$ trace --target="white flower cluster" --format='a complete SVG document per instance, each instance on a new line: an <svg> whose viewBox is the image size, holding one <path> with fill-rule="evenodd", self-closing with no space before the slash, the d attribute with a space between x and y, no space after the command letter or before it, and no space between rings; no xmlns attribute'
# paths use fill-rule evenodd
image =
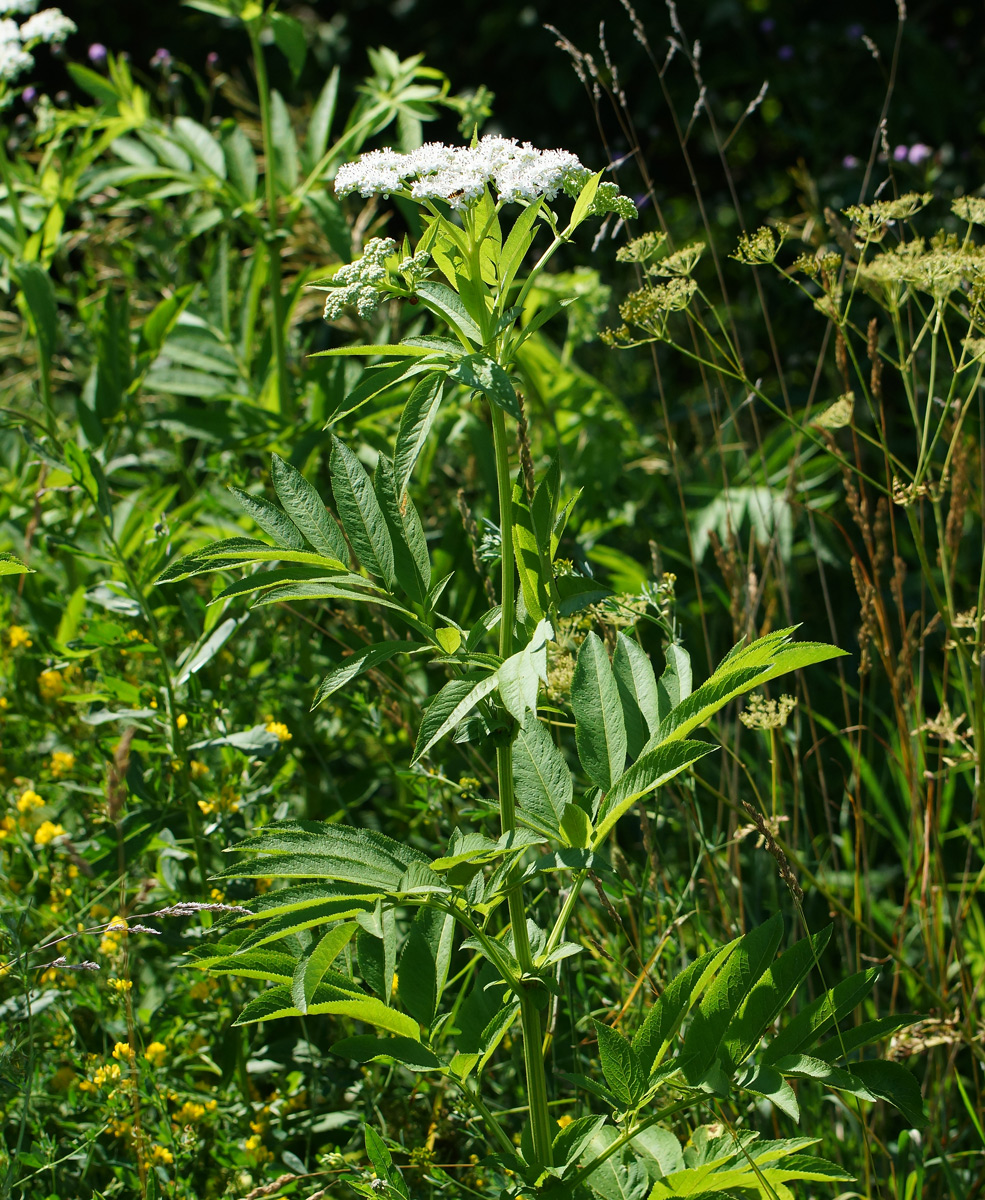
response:
<svg viewBox="0 0 985 1200"><path fill-rule="evenodd" d="M576 196L591 174L574 154L561 150L539 150L527 143L496 136L485 136L474 146L448 146L441 143L428 143L406 155L387 148L362 155L358 161L341 166L337 174L334 188L340 197L356 191L362 196L407 191L415 200L441 199L458 209L479 198L487 185L493 187L500 200L508 202L532 201L542 197L552 201L559 191ZM615 197L622 201L627 215L635 215L635 209L613 184L603 184L599 189L605 204L599 211L613 211Z"/></svg>
<svg viewBox="0 0 985 1200"><path fill-rule="evenodd" d="M34 13L38 0L0 0L0 83L11 83L34 66L34 59L27 48L40 43L58 43L77 30L75 23L55 7ZM28 15L28 19L20 26L8 14Z"/></svg>
<svg viewBox="0 0 985 1200"><path fill-rule="evenodd" d="M23 42L36 41L50 44L60 42L76 31L76 24L56 8L48 8L30 17L20 28L20 37Z"/></svg>
<svg viewBox="0 0 985 1200"><path fill-rule="evenodd" d="M397 243L391 238L376 238L367 243L362 257L340 268L334 278L334 285L327 295L323 315L326 321L339 319L347 306L353 306L361 317L368 317L375 313L381 301L379 285L387 279L386 261L397 253Z"/></svg>

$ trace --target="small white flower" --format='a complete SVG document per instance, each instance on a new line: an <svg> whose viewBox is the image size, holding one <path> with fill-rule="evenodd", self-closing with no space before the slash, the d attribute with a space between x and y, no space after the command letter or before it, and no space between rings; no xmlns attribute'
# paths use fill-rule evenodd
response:
<svg viewBox="0 0 985 1200"><path fill-rule="evenodd" d="M34 13L37 8L38 0L0 0L0 15L17 14L25 15Z"/></svg>
<svg viewBox="0 0 985 1200"><path fill-rule="evenodd" d="M46 43L59 43L78 29L75 23L56 8L50 8L37 13L29 18L21 27L20 33L23 41L27 42L35 40Z"/></svg>
<svg viewBox="0 0 985 1200"><path fill-rule="evenodd" d="M16 22L9 18L2 18L0 21L0 45L20 42L20 28Z"/></svg>
<svg viewBox="0 0 985 1200"><path fill-rule="evenodd" d="M25 72L33 68L34 64L34 58L17 44L10 42L0 43L0 81L9 83L14 81Z"/></svg>

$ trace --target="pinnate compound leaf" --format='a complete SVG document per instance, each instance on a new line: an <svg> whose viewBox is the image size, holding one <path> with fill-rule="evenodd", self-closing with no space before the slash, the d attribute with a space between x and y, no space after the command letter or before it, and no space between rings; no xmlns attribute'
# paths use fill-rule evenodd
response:
<svg viewBox="0 0 985 1200"><path fill-rule="evenodd" d="M563 756L554 743L546 727L539 721L530 721L518 730L511 749L518 820L536 832L552 840L561 840L561 822L573 796L572 778Z"/></svg>
<svg viewBox="0 0 985 1200"><path fill-rule="evenodd" d="M326 699L358 676L397 655L428 648L423 644L409 641L381 643L359 650L344 661L323 678L311 706L313 710Z"/></svg>
<svg viewBox="0 0 985 1200"><path fill-rule="evenodd" d="M275 490L285 511L313 548L320 554L334 559L341 564L347 564L349 560L348 550L341 532L330 515L317 491L294 466L274 454L271 461L271 474Z"/></svg>
<svg viewBox="0 0 985 1200"><path fill-rule="evenodd" d="M334 961L352 938L359 927L355 922L349 922L330 929L310 951L297 964L292 979L292 998L295 1005L302 1013L306 1013L317 988Z"/></svg>
<svg viewBox="0 0 985 1200"><path fill-rule="evenodd" d="M626 733L617 685L603 644L594 632L588 632L580 648L571 685L571 706L576 720L576 742L580 761L592 782L606 792L624 772L627 748Z"/></svg>
<svg viewBox="0 0 985 1200"><path fill-rule="evenodd" d="M681 1069L689 1084L697 1085L715 1061L721 1044L727 1033L730 1024L745 997L767 970L775 955L783 932L782 915L777 913L765 923L741 937L696 1010L686 1035L681 1053Z"/></svg>
<svg viewBox="0 0 985 1200"><path fill-rule="evenodd" d="M384 581L388 589L392 591L396 583L392 543L388 527L368 475L356 455L336 437L333 442L330 460L333 482L333 493L342 525L356 554L366 569Z"/></svg>

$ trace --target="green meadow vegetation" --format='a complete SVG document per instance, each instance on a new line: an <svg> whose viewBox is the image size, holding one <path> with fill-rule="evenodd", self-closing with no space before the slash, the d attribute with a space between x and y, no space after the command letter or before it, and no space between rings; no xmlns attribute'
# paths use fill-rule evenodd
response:
<svg viewBox="0 0 985 1200"><path fill-rule="evenodd" d="M489 89L455 90L440 62L374 45L358 78L332 66L310 90L311 27L291 7L246 0L188 0L187 8L241 41L241 65L210 58L202 74L159 50L148 71L100 44L81 52L72 20L23 0L0 0L0 374L0 1199L20 1200L382 1197L519 1200L968 1199L985 1189L985 780L985 545L985 196L920 143L893 147L886 132L907 10L885 55L888 92L850 202L831 202L799 166L798 211L745 195L728 155L763 134L765 92L723 120L700 55L672 4L662 44L627 3L619 12L666 94L671 60L699 99L669 106L694 202L661 207L660 172L635 134L632 103L604 41L594 56L556 33L602 130L618 129L625 155L600 142L592 162L501 129ZM724 167L729 206L708 202L691 164L694 125ZM27 80L54 47L74 89L56 101Z"/></svg>

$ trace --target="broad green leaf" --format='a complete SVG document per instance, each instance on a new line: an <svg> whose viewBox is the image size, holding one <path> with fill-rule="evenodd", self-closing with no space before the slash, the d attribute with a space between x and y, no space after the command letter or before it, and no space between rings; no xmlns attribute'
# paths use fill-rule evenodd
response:
<svg viewBox="0 0 985 1200"><path fill-rule="evenodd" d="M814 1043L825 1029L853 1011L869 993L874 985L879 973L876 967L852 975L841 981L818 998L784 1026L763 1052L762 1061L771 1065L779 1059L802 1050Z"/></svg>
<svg viewBox="0 0 985 1200"><path fill-rule="evenodd" d="M367 647L353 654L323 678L311 706L312 710L352 680L365 672L399 654L408 653L427 648L422 643L403 641L383 643Z"/></svg>
<svg viewBox="0 0 985 1200"><path fill-rule="evenodd" d="M660 1063L666 1050L692 1005L700 998L720 967L733 952L738 943L736 939L724 947L706 953L691 963L666 985L634 1037L633 1044L643 1070L649 1073Z"/></svg>
<svg viewBox="0 0 985 1200"><path fill-rule="evenodd" d="M547 679L547 643L553 635L553 629L548 621L540 619L528 645L501 664L496 673L500 697L508 712L522 725L529 711L536 713L539 684Z"/></svg>
<svg viewBox="0 0 985 1200"><path fill-rule="evenodd" d="M258 526L274 540L276 544L293 550L304 551L306 543L301 532L287 514L265 499L250 494L235 486L230 486L228 490L234 495L241 506Z"/></svg>
<svg viewBox="0 0 985 1200"><path fill-rule="evenodd" d="M418 1024L411 1017L387 1006L378 999L364 994L357 997L334 986L322 984L316 991L307 1010L307 1015L329 1014L362 1021L384 1030L419 1041L420 1037ZM247 1004L234 1024L238 1026L287 1017L298 1017L304 1015L293 1003L290 986L282 985L269 989Z"/></svg>
<svg viewBox="0 0 985 1200"><path fill-rule="evenodd" d="M354 921L333 927L318 942L297 964L292 979L292 998L296 1007L303 1013L307 1012L309 1004L328 970L359 928Z"/></svg>
<svg viewBox="0 0 985 1200"><path fill-rule="evenodd" d="M444 686L425 711L420 727L412 762L418 761L447 733L454 729L472 710L482 700L496 690L499 681L495 672L477 681L467 679L453 680Z"/></svg>
<svg viewBox="0 0 985 1200"><path fill-rule="evenodd" d="M582 767L594 784L606 792L623 773L626 759L626 734L616 682L603 644L594 632L589 632L580 647L571 685L571 706L576 720L576 743Z"/></svg>
<svg viewBox="0 0 985 1200"><path fill-rule="evenodd" d="M340 76L340 68L336 65L332 70L315 103L308 125L306 147L311 164L315 165L322 158L326 151L336 108Z"/></svg>
<svg viewBox="0 0 985 1200"><path fill-rule="evenodd" d="M637 642L620 632L617 636L617 642L612 661L612 666L618 688L627 734L627 745L629 756L635 760L647 739L659 728L659 707L656 681L650 660Z"/></svg>
<svg viewBox="0 0 985 1200"><path fill-rule="evenodd" d="M623 1149L605 1160L591 1175L586 1182L592 1191L603 1200L640 1200L645 1194L648 1183L646 1168L627 1149ZM610 1125L605 1125L598 1130L590 1141L584 1157L591 1159L605 1152L620 1135L620 1131Z"/></svg>
<svg viewBox="0 0 985 1200"><path fill-rule="evenodd" d="M332 1053L361 1062L399 1063L415 1071L432 1071L440 1068L441 1062L434 1053L418 1041L405 1037L392 1037L382 1038L371 1035L357 1035L334 1043L331 1047Z"/></svg>
<svg viewBox="0 0 985 1200"><path fill-rule="evenodd" d="M361 927L357 933L356 948L360 973L365 981L388 1006L392 1001L396 968L396 932L395 911L392 906L384 907L378 903L373 913L357 917Z"/></svg>
<svg viewBox="0 0 985 1200"><path fill-rule="evenodd" d="M345 600L376 604L398 612L416 628L422 627L412 613L396 602L387 598L385 594L374 590L358 591L351 587L340 586L331 581L320 583L316 581L282 585L269 590L266 595L256 602L257 606L281 603L291 600L313 600L328 599Z"/></svg>
<svg viewBox="0 0 985 1200"><path fill-rule="evenodd" d="M658 693L657 702L658 727L664 717L690 695L692 690L692 674L690 657L683 646L672 643L665 650L665 667L657 686ZM651 734L657 731L652 729Z"/></svg>
<svg viewBox="0 0 985 1200"><path fill-rule="evenodd" d="M254 571L235 581L208 601L210 606L240 595L267 590L274 587L290 583L330 582L335 586L364 588L371 593L377 589L367 577L343 571L333 571L297 565L291 567Z"/></svg>
<svg viewBox="0 0 985 1200"><path fill-rule="evenodd" d="M453 946L455 923L453 915L422 907L412 922L399 959L397 991L401 1004L426 1028L430 1027L436 1015L447 977Z"/></svg>
<svg viewBox="0 0 985 1200"><path fill-rule="evenodd" d="M188 117L178 115L172 123L173 136L191 155L203 167L216 178L224 180L226 176L226 161L220 144L206 128Z"/></svg>
<svg viewBox="0 0 985 1200"><path fill-rule="evenodd" d="M223 621L191 647L187 656L182 655L176 664L181 670L174 680L175 686L182 686L191 676L204 668L218 653L239 626L243 623L242 619L230 617Z"/></svg>
<svg viewBox="0 0 985 1200"><path fill-rule="evenodd" d="M174 582L193 575L216 572L231 566L245 566L256 562L285 561L322 568L325 577L348 576L347 570L339 560L333 557L327 558L315 552L290 550L272 546L256 539L242 538L230 538L212 543L173 561L158 577L157 583Z"/></svg>
<svg viewBox="0 0 985 1200"><path fill-rule="evenodd" d="M458 360L454 367L448 370L448 377L456 380L468 387L482 392L488 399L506 412L516 420L520 419L521 413L515 390L508 374L495 360L486 356L476 354L466 356Z"/></svg>
<svg viewBox="0 0 985 1200"><path fill-rule="evenodd" d="M800 1121L800 1109L795 1092L779 1071L769 1066L761 1065L748 1072L746 1076L736 1081L736 1085L739 1089L751 1092L766 1099L795 1122Z"/></svg>
<svg viewBox="0 0 985 1200"><path fill-rule="evenodd" d="M334 438L330 459L333 492L340 520L351 545L364 567L383 581L391 592L396 584L394 569L393 547L387 524L367 473L354 453L337 438Z"/></svg>
<svg viewBox="0 0 985 1200"><path fill-rule="evenodd" d="M545 726L538 720L529 722L518 730L511 750L518 821L551 840L561 840L561 822L573 796L573 785L570 771Z"/></svg>
<svg viewBox="0 0 985 1200"><path fill-rule="evenodd" d="M600 846L618 821L633 804L644 795L668 782L700 759L718 748L708 743L689 740L664 744L645 753L613 783L601 805L593 845Z"/></svg>
<svg viewBox="0 0 985 1200"><path fill-rule="evenodd" d="M481 344L483 339L480 329L466 308L458 294L445 284L430 279L417 284L416 293L430 307L434 308L446 318L448 322L467 338L477 344Z"/></svg>
<svg viewBox="0 0 985 1200"><path fill-rule="evenodd" d="M8 552L0 552L0 576L15 574L34 573L32 568L29 567L14 555Z"/></svg>
<svg viewBox="0 0 985 1200"><path fill-rule="evenodd" d="M342 535L316 490L293 465L273 454L271 462L271 475L275 490L286 513L315 550L320 554L333 559L343 565L349 563L349 553Z"/></svg>
<svg viewBox="0 0 985 1200"><path fill-rule="evenodd" d="M833 926L829 925L811 937L800 940L782 954L770 967L744 1000L723 1042L723 1057L729 1066L734 1068L755 1049L762 1037L782 1011L786 1009L797 989L814 967L830 938Z"/></svg>
<svg viewBox="0 0 985 1200"><path fill-rule="evenodd" d="M518 483L513 487L512 501L513 513L512 540L519 581L525 607L529 616L535 620L541 620L550 609L551 597L549 588L551 580L550 558L547 543L549 539L549 524L543 543L539 541L532 514L527 504L522 486Z"/></svg>
<svg viewBox="0 0 985 1200"><path fill-rule="evenodd" d="M263 923L248 934L242 945L242 951L269 945L307 930L341 920L350 920L373 910L375 904L381 897L383 890L339 885L335 889L338 893L357 892L356 896L334 898L315 903L305 904L299 908L273 915L260 914L258 918ZM303 885L284 891L299 892L311 887L323 887L327 885ZM293 982L293 974L288 982Z"/></svg>
<svg viewBox="0 0 985 1200"><path fill-rule="evenodd" d="M231 128L223 134L222 145L226 163L229 183L244 201L252 201L257 195L258 169L256 155L248 138L239 124L232 124Z"/></svg>
<svg viewBox="0 0 985 1200"><path fill-rule="evenodd" d="M339 347L313 353L308 357L347 357L351 356L370 357L382 356L391 357L408 357L423 358L435 352L433 347L421 345L419 339L409 339L402 343L368 345L362 344Z"/></svg>
<svg viewBox="0 0 985 1200"><path fill-rule="evenodd" d="M299 179L299 158L297 142L291 117L284 99L276 89L270 92L270 115L274 160L273 164L267 164L266 169L273 170L280 192L286 195L296 187Z"/></svg>
<svg viewBox="0 0 985 1200"><path fill-rule="evenodd" d="M395 445L394 468L397 495L401 498L406 490L415 465L426 441L441 402L445 376L440 373L432 373L427 375L415 386L401 414Z"/></svg>
<svg viewBox="0 0 985 1200"><path fill-rule="evenodd" d="M777 913L765 923L741 937L700 1003L690 1023L681 1053L681 1069L689 1084L697 1085L715 1061L720 1046L741 1003L768 968L774 957L783 932L782 914Z"/></svg>
<svg viewBox="0 0 985 1200"><path fill-rule="evenodd" d="M646 1078L641 1065L629 1041L617 1031L593 1018L593 1023L596 1029L602 1070L607 1084L620 1103L627 1108L636 1104L644 1094Z"/></svg>

